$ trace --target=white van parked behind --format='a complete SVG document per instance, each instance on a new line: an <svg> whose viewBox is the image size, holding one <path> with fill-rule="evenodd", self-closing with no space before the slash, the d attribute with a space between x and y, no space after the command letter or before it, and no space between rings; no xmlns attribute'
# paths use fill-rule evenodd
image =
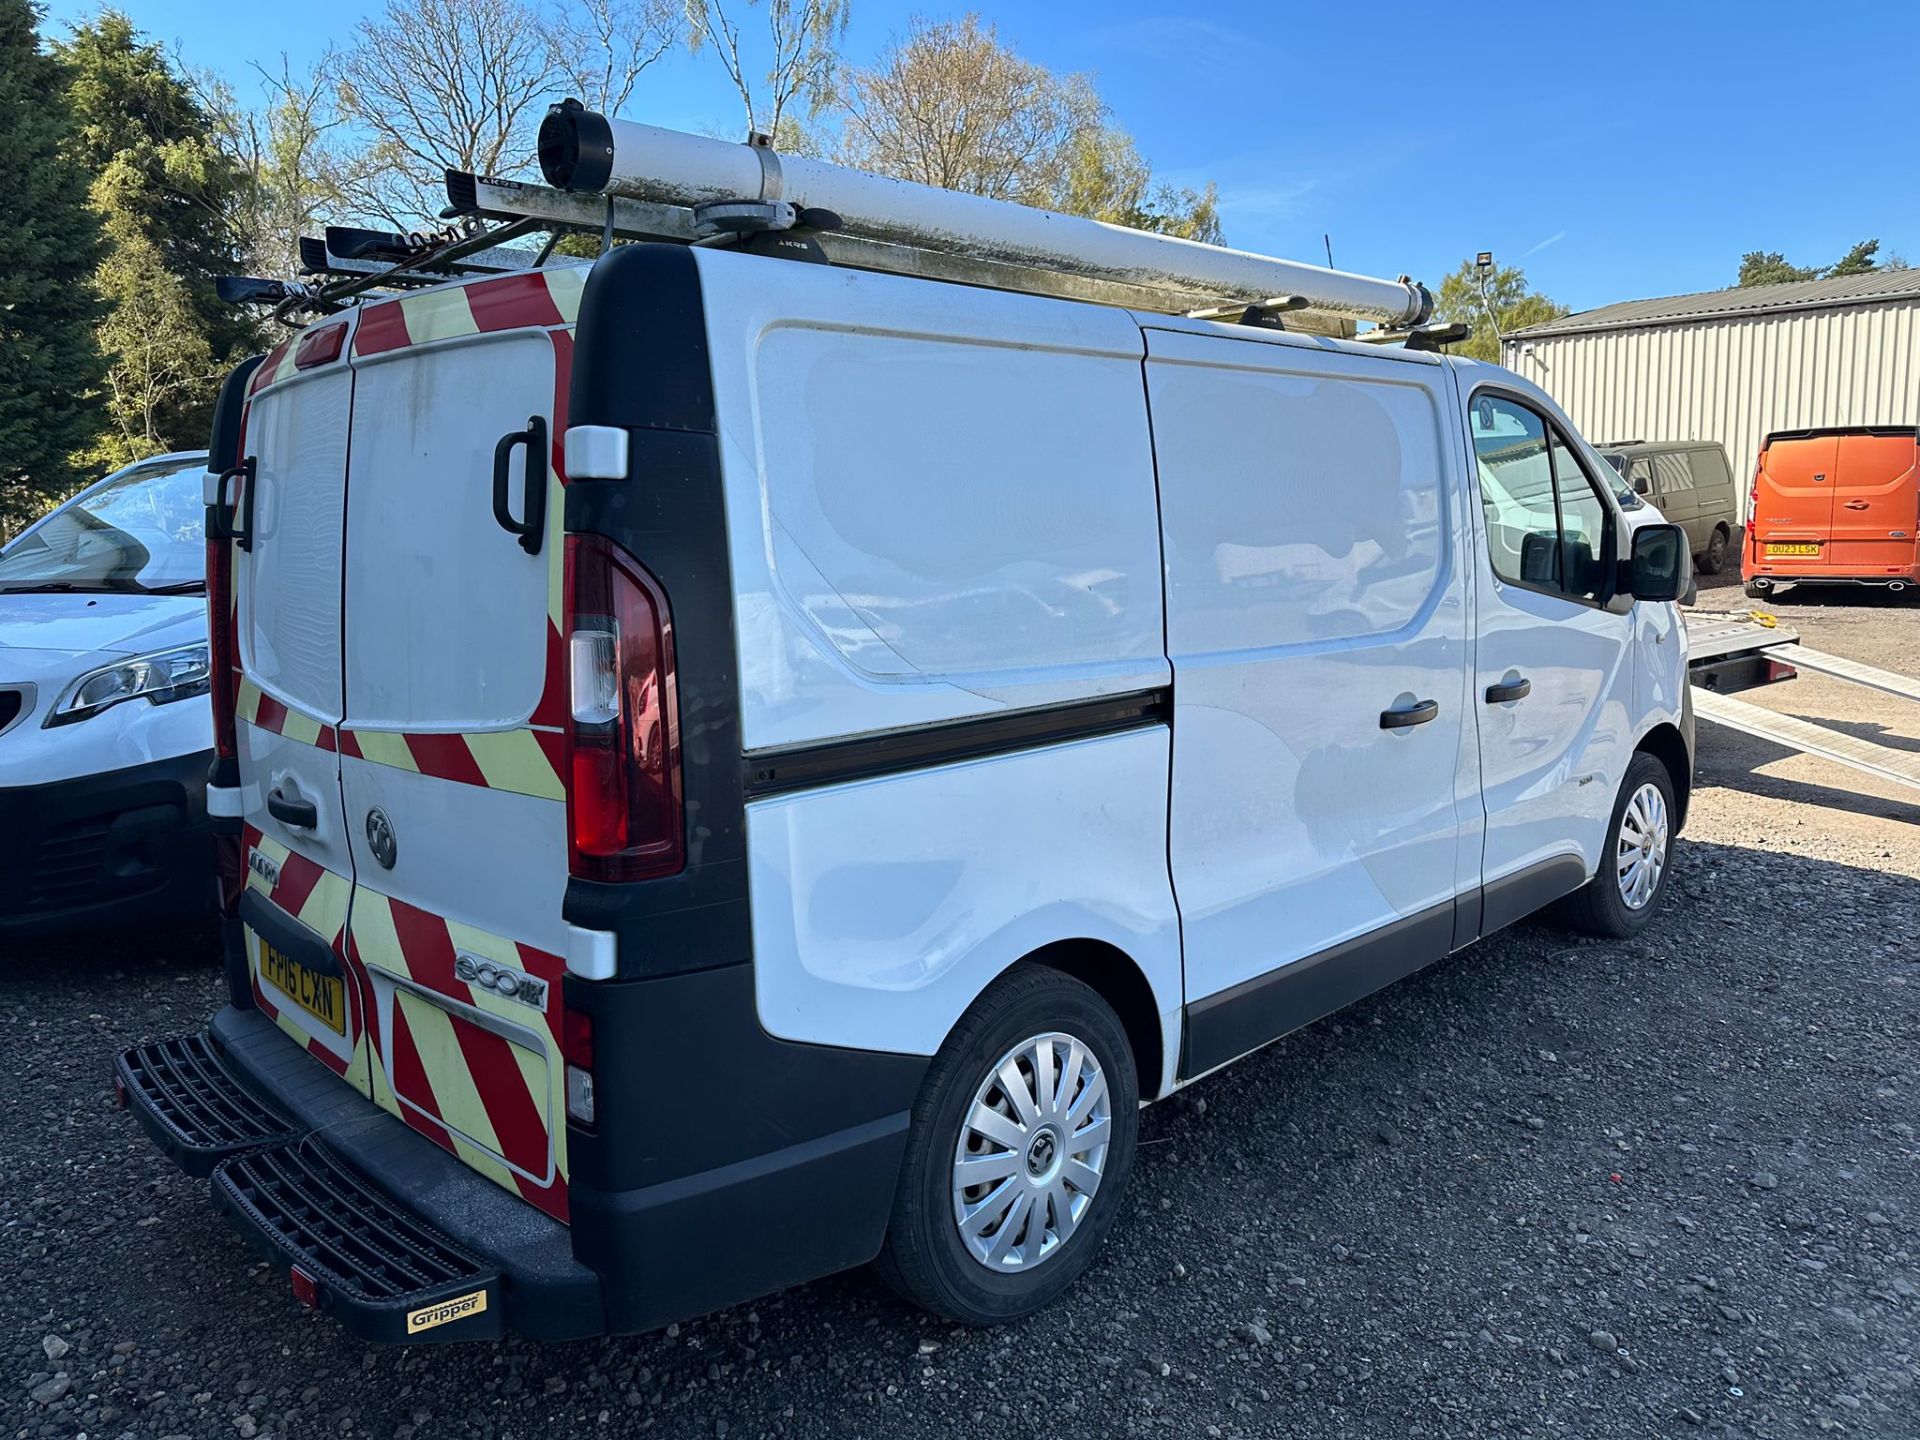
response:
<svg viewBox="0 0 1920 1440"><path fill-rule="evenodd" d="M1596 934L1632 935L1655 915L1690 788L1692 735L1677 598L1689 580L1684 536L1622 516L1603 465L1546 395L1505 370L1432 354L703 247L633 243L597 260L371 299L311 328L252 372L218 529L238 537L212 603L233 637L214 808L242 825L248 877L229 929L230 1002L204 1033L127 1052L118 1075L142 1121L317 1303L369 1338L400 1341L637 1331L873 1259L893 1285L937 1313L982 1323L1030 1312L1084 1271L1121 1204L1142 1105L1554 901Z"/></svg>

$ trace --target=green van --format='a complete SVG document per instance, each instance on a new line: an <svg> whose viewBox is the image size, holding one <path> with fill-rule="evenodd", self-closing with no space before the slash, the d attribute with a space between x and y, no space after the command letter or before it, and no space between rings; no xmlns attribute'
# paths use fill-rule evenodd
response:
<svg viewBox="0 0 1920 1440"><path fill-rule="evenodd" d="M1738 523L1738 494L1724 448L1715 442L1648 442L1639 440L1598 445L1594 448L1623 476L1632 492L1652 502L1666 521L1682 526L1703 574L1718 574L1735 551L1733 543Z"/></svg>

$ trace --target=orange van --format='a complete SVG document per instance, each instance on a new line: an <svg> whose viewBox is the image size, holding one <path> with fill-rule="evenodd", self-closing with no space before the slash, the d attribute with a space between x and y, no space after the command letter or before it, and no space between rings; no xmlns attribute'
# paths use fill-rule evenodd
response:
<svg viewBox="0 0 1920 1440"><path fill-rule="evenodd" d="M1749 496L1743 562L1746 595L1759 598L1786 584L1833 584L1883 586L1896 593L1920 583L1920 431L1908 426L1808 429L1771 433L1764 443Z"/></svg>

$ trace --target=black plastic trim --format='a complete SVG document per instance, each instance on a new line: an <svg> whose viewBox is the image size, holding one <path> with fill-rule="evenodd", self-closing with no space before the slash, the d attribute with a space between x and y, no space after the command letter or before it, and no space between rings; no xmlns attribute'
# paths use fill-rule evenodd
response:
<svg viewBox="0 0 1920 1440"><path fill-rule="evenodd" d="M1185 1005L1180 1079L1191 1080L1340 1009L1444 957L1453 948L1455 904L1448 901Z"/></svg>
<svg viewBox="0 0 1920 1440"><path fill-rule="evenodd" d="M215 402L208 445L209 459L207 468L217 474L240 461L240 442L249 386L265 355L252 355L239 362L228 374L222 383Z"/></svg>
<svg viewBox="0 0 1920 1440"><path fill-rule="evenodd" d="M744 759L744 792L748 801L804 789L868 779L963 761L1117 734L1169 722L1172 711L1170 690L1164 687L1042 707L948 721L880 735L755 752Z"/></svg>
<svg viewBox="0 0 1920 1440"><path fill-rule="evenodd" d="M1481 936L1485 937L1536 912L1556 900L1581 888L1591 876L1579 856L1563 855L1543 861L1484 885L1481 890L1482 899Z"/></svg>
<svg viewBox="0 0 1920 1440"><path fill-rule="evenodd" d="M597 261L584 289L576 334L567 424L620 427L630 440L627 479L575 479L566 487L566 532L600 534L638 559L666 593L674 627L687 861L679 874L623 885L572 879L562 912L573 925L615 933L622 976L668 973L743 962L751 959L737 659L728 539L704 312L695 258L685 246L639 244L620 247Z"/></svg>
<svg viewBox="0 0 1920 1440"><path fill-rule="evenodd" d="M115 770L37 784L0 787L0 938L109 928L212 913L216 895L212 832L205 810L205 780L212 753L210 748ZM67 872L70 883L44 889L48 864Z"/></svg>
<svg viewBox="0 0 1920 1440"><path fill-rule="evenodd" d="M1762 452L1775 441L1819 438L1830 436L1863 435L1889 437L1914 437L1920 444L1920 430L1913 425L1896 425L1890 426L1865 425L1857 426L1811 427L1770 432L1763 439Z"/></svg>
<svg viewBox="0 0 1920 1440"><path fill-rule="evenodd" d="M319 974L346 979L342 964L325 938L275 905L265 894L249 886L241 894L237 909L238 919L269 944L295 962Z"/></svg>
<svg viewBox="0 0 1920 1440"><path fill-rule="evenodd" d="M863 1263L879 1252L892 1206L911 1112L929 1062L927 1057L804 1044L771 1037L758 1023L752 966L743 965L634 981L564 981L566 1006L590 1017L595 1039L596 1126L569 1125L570 1206L575 1253L604 1277L609 1324L616 1333L648 1329ZM686 1077L708 1070L720 1055L735 1084L689 1087Z"/></svg>

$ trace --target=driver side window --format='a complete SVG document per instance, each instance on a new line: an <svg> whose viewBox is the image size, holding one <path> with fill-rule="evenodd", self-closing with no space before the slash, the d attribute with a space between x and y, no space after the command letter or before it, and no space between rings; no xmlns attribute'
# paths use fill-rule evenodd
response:
<svg viewBox="0 0 1920 1440"><path fill-rule="evenodd" d="M1506 582L1587 602L1597 602L1604 593L1610 517L1606 506L1564 437L1537 411L1504 397L1482 394L1473 400L1470 419L1491 563L1496 575Z"/></svg>

